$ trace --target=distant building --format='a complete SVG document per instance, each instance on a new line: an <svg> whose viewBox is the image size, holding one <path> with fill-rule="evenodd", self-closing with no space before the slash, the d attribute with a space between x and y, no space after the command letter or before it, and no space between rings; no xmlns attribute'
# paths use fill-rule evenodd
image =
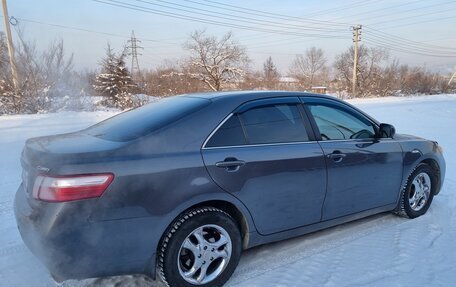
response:
<svg viewBox="0 0 456 287"><path fill-rule="evenodd" d="M301 90L302 88L300 84L299 80L293 77L285 77L285 76L279 78L279 85L280 89L287 90Z"/></svg>
<svg viewBox="0 0 456 287"><path fill-rule="evenodd" d="M327 92L327 87L323 86L313 86L311 89L312 92L315 93L322 94L326 94Z"/></svg>

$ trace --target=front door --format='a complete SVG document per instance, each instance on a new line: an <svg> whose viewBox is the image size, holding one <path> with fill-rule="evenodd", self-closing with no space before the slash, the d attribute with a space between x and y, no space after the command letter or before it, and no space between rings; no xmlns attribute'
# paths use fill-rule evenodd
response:
<svg viewBox="0 0 456 287"><path fill-rule="evenodd" d="M250 212L254 220L258 232L262 234L269 234L318 222L321 220L321 212L326 190L326 170L325 161L322 150L318 143L314 141L310 126L298 98L293 97L283 99L261 100L256 104L249 103L246 110L242 109L232 114L217 130L208 140L202 150L204 161L212 178L221 188L231 193L243 202Z"/></svg>
<svg viewBox="0 0 456 287"><path fill-rule="evenodd" d="M402 148L393 138L376 138L377 129L375 123L365 116L349 106L330 100L304 100L319 133L320 144L324 152L327 166L328 176L327 194L323 207L322 220L327 220L395 203L397 199L402 179Z"/></svg>

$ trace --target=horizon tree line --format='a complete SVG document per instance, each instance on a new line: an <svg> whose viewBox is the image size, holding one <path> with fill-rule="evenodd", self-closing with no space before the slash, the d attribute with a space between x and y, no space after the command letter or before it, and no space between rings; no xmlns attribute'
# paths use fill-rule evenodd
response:
<svg viewBox="0 0 456 287"><path fill-rule="evenodd" d="M93 72L75 72L73 65L73 55L66 55L63 40L52 42L47 50L39 51L34 42L27 41L21 32L17 46L17 66L22 80L17 92L13 88L4 35L0 33L0 114L11 113L35 113L64 110L85 110L98 108L84 103L84 99L95 96L101 97L97 105L122 109L127 109L144 104L148 100L135 98L135 94L143 94L160 97L193 92L241 89L260 89L309 90L314 86L326 86L331 93L349 98L352 82L354 47L349 48L335 57L334 63L329 63L323 49L312 46L294 57L286 74L281 75L271 56L265 59L262 70L253 69L245 47L239 43L231 32L218 37L207 34L205 30L197 30L190 34L183 46L190 56L174 61L166 60L154 69L142 70L140 80L135 83L125 63L127 53L126 46L120 51L116 53L108 43L105 56L101 59L99 71ZM410 67L391 57L385 49L361 45L358 51L357 88L359 97L442 93L456 90L456 85L448 86L447 75L429 71L424 67ZM282 83L281 76L293 77L296 81L291 85Z"/></svg>

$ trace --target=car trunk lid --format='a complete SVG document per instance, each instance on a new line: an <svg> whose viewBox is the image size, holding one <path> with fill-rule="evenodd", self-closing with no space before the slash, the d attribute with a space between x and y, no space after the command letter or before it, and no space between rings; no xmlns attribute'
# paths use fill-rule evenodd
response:
<svg viewBox="0 0 456 287"><path fill-rule="evenodd" d="M126 142L117 142L105 140L82 133L78 132L66 134L34 138L27 140L21 156L22 176L23 187L30 198L36 177L40 174L46 174L59 175L59 169L65 165L75 165L82 162L86 163L107 160L114 155L116 150L127 144Z"/></svg>

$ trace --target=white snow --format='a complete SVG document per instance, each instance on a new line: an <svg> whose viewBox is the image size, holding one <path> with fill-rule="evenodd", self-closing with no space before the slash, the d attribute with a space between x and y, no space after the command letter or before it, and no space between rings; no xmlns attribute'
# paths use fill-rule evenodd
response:
<svg viewBox="0 0 456 287"><path fill-rule="evenodd" d="M447 173L443 190L434 200L428 214L410 221L390 214L381 214L297 238L254 248L245 252L235 273L227 285L232 286L424 286L453 286L456 279L456 205L456 146L456 95L441 95L398 98L358 99L349 101L379 120L393 124L399 133L413 134L438 141L443 146L447 165ZM12 208L14 194L19 183L21 170L19 160L21 150L26 139L32 137L78 130L114 114L114 112L83 112L34 115L0 116L0 286L55 286L46 270L23 244L17 231ZM162 286L141 276L121 276L113 278L66 282L64 286Z"/></svg>

